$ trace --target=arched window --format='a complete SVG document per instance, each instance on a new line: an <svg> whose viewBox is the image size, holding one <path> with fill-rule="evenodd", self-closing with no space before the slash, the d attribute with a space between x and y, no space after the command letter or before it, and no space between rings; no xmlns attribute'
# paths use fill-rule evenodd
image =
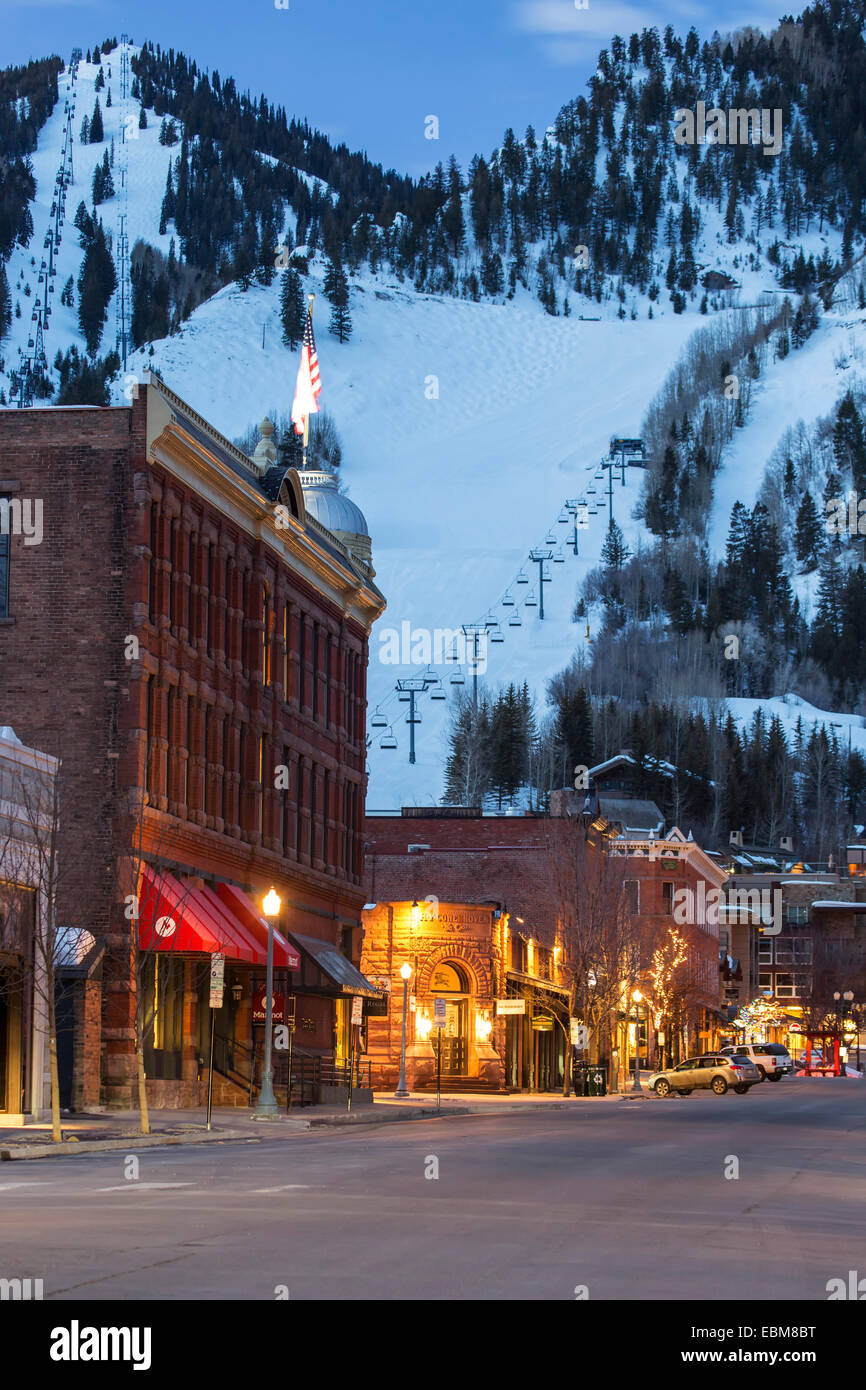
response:
<svg viewBox="0 0 866 1390"><path fill-rule="evenodd" d="M467 993L465 982L458 968L450 962L441 962L433 971L430 987L431 992L456 993Z"/></svg>
<svg viewBox="0 0 866 1390"><path fill-rule="evenodd" d="M271 682L271 661L274 621L274 615L271 603L269 586L264 583L262 594L262 680L265 687L269 686Z"/></svg>

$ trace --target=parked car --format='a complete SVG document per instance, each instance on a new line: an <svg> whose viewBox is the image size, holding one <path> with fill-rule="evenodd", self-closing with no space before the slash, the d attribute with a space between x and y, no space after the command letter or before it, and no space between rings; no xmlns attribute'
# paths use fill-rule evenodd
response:
<svg viewBox="0 0 866 1390"><path fill-rule="evenodd" d="M779 1082L784 1074L793 1074L795 1069L793 1060L785 1047L776 1043L764 1044L738 1044L726 1046L720 1050L727 1056L744 1057L752 1061L761 1074L761 1079Z"/></svg>
<svg viewBox="0 0 866 1390"><path fill-rule="evenodd" d="M751 1087L761 1081L761 1074L749 1058L732 1057L714 1053L691 1058L674 1067L654 1073L649 1080L649 1087L661 1097L674 1093L686 1096L696 1089L710 1089L718 1095L725 1094L730 1087L738 1094L746 1094Z"/></svg>

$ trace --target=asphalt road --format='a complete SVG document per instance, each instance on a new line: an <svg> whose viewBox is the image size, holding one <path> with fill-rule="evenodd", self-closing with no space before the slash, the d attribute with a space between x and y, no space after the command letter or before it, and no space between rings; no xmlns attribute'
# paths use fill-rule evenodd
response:
<svg viewBox="0 0 866 1390"><path fill-rule="evenodd" d="M275 1299L280 1289L292 1299L572 1300L579 1285L594 1299L691 1299L826 1300L827 1280L866 1270L866 1082L787 1080L757 1087L746 1097L694 1094L687 1098L575 1106L571 1111L395 1123L251 1142L138 1151L138 1178L128 1178L129 1158L122 1153L0 1164L0 1277L42 1277L45 1299Z"/></svg>

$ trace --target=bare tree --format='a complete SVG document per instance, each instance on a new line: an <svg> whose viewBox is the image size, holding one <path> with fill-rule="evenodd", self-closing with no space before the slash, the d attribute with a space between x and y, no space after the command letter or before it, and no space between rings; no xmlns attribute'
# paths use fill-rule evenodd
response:
<svg viewBox="0 0 866 1390"><path fill-rule="evenodd" d="M62 1142L56 1011L58 968L73 932L85 930L85 907L78 900L78 921L72 921L67 912L63 925L58 924L58 902L65 889L64 874L68 877L69 864L61 865L58 849L61 808L60 763L46 757L34 767L9 772L4 780L10 800L8 813L0 821L0 952L8 952L21 962L19 970L8 976L6 988L15 990L22 999L32 990L35 1028L45 1036L49 1057L52 1142ZM22 909L22 893L35 895L29 924Z"/></svg>
<svg viewBox="0 0 866 1390"><path fill-rule="evenodd" d="M618 1013L622 1003L623 981L637 981L641 970L642 947L640 919L630 910L625 887L627 857L610 853L604 839L581 814L551 819L550 894L556 917L561 977L569 989L569 1013L589 1027L591 1046L597 1057L612 1046ZM570 1070L567 1066L562 1091L569 1094Z"/></svg>

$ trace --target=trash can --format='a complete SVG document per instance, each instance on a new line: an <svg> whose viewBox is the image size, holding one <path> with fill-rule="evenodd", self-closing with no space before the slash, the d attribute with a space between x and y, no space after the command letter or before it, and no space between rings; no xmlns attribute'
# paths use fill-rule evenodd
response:
<svg viewBox="0 0 866 1390"><path fill-rule="evenodd" d="M580 1061L574 1063L572 1076L575 1097L585 1097L588 1093L588 1080L587 1063Z"/></svg>
<svg viewBox="0 0 866 1390"><path fill-rule="evenodd" d="M588 1079L588 1095L593 1096L605 1096L607 1092L607 1063L603 1061L590 1065Z"/></svg>

